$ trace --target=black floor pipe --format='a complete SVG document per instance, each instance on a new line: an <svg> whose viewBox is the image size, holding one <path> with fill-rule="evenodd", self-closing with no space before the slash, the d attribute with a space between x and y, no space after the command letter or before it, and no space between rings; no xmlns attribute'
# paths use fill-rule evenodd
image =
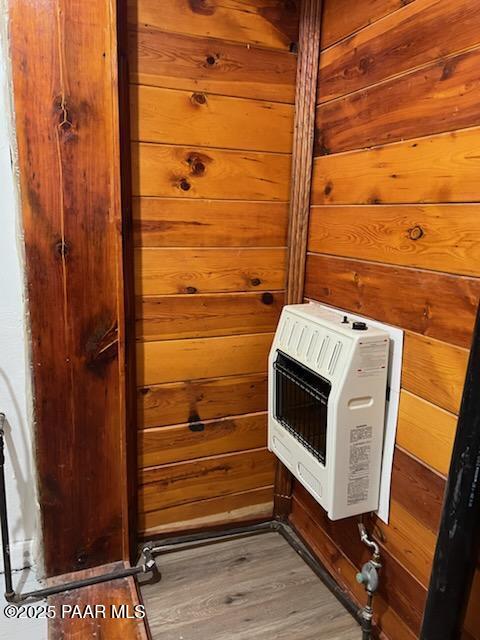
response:
<svg viewBox="0 0 480 640"><path fill-rule="evenodd" d="M13 593L11 597L6 599L14 604L19 604L26 601L40 600L54 595L77 589L82 588L109 581L127 577L136 576L140 574L146 573L142 566L137 566L95 576L87 578L60 584L29 592L19 593Z"/></svg>
<svg viewBox="0 0 480 640"><path fill-rule="evenodd" d="M153 541L152 554L157 555L172 547L188 548L198 543L228 539L271 532L279 533L340 602L360 625L363 621L361 615L362 611L317 560L289 525L281 520L273 520L267 522L219 531L205 531L193 534L188 534L159 541Z"/></svg>
<svg viewBox="0 0 480 640"><path fill-rule="evenodd" d="M190 543L198 543L229 538L248 536L272 531L272 521L267 521L253 524L219 530L206 530L195 533L169 537L159 540L153 540L151 550L154 555L161 553L166 548L182 545L190 545Z"/></svg>
<svg viewBox="0 0 480 640"><path fill-rule="evenodd" d="M480 310L479 306L470 355L445 495L442 514L420 638L424 640L455 640L460 637L462 626L478 555L480 536Z"/></svg>

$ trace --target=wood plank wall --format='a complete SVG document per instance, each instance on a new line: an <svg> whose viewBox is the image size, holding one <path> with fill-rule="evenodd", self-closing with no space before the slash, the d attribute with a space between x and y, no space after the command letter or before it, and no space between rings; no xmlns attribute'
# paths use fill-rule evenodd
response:
<svg viewBox="0 0 480 640"><path fill-rule="evenodd" d="M139 472L139 532L148 535L272 516L274 460L266 450L266 362L272 336L284 299L286 242L295 85L296 55L291 52L298 33L298 4L281 0L209 1L165 0L129 0L129 46L133 204L136 256Z"/></svg>
<svg viewBox="0 0 480 640"><path fill-rule="evenodd" d="M121 184L117 62L117 16L114 2L81 3L74 0L47 0L38 4L23 0L11 0L1 8L4 20L8 9L15 113L25 249L33 383L36 467L42 526L42 556L46 576L62 574L128 558L130 541L128 496L132 493L127 455L129 412L127 377L124 258L122 233ZM15 482L24 482L20 473Z"/></svg>
<svg viewBox="0 0 480 640"><path fill-rule="evenodd" d="M379 626L390 639L407 640L418 636L421 623L464 376L476 305L480 294L480 163L478 149L480 142L480 13L476 0L449 2L438 0L325 0L316 125L316 141L305 294L308 298L338 306L397 325L406 330L399 423L392 484L391 518L388 527L373 516L367 523L381 545L384 567L376 607ZM291 520L338 579L362 602L365 595L355 582L355 571L369 555L358 540L355 519L330 523L323 512L299 486L295 487ZM465 626L465 637L480 638L478 606L480 580L477 573Z"/></svg>

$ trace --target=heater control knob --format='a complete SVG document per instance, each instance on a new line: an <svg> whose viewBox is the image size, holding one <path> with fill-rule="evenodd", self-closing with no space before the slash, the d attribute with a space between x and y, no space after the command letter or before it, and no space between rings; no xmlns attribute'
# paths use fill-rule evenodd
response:
<svg viewBox="0 0 480 640"><path fill-rule="evenodd" d="M364 322L358 321L354 321L352 325L352 329L362 331L367 330L367 324Z"/></svg>

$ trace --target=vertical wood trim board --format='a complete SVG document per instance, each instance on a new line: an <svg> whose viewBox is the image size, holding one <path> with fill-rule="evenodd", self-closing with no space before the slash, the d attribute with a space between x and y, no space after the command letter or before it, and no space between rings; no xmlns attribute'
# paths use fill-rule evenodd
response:
<svg viewBox="0 0 480 640"><path fill-rule="evenodd" d="M303 293L310 201L310 193L312 174L315 119L315 108L319 59L322 0L303 0L301 7L300 24L299 53L296 81L297 85L295 106L293 146L292 151L292 170L289 219L288 250L286 304L299 303L303 298Z"/></svg>
<svg viewBox="0 0 480 640"><path fill-rule="evenodd" d="M136 330L134 268L134 218L132 202L130 131L128 38L127 11L117 11L118 90L120 142L121 202L121 226L123 238L123 268L125 336L125 375L126 423L128 427L126 431L126 458L129 475L127 493L124 498L129 517L130 545L129 549L131 561L136 560L138 552L136 532L137 528L137 511L136 507L137 491L137 441L135 427L137 408L136 369Z"/></svg>
<svg viewBox="0 0 480 640"><path fill-rule="evenodd" d="M126 435L124 283L122 258L116 15L115 4L104 0L93 4L62 0L32 3L25 0L9 0L11 46L28 287L34 385L37 467L46 575L50 576L127 558L128 552Z"/></svg>
<svg viewBox="0 0 480 640"><path fill-rule="evenodd" d="M302 302L305 273L311 182L312 177L317 79L319 64L321 17L322 0L303 0L301 4L299 31L299 53L297 69L294 126L292 154L292 169L289 216L286 298L286 304ZM285 466L277 462L275 482L274 511L278 517L287 517L291 510L292 476Z"/></svg>

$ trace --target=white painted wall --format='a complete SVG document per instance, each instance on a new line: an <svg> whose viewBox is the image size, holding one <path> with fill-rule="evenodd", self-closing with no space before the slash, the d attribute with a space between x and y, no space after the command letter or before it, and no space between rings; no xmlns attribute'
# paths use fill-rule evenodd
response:
<svg viewBox="0 0 480 640"><path fill-rule="evenodd" d="M12 559L13 566L17 571L27 566L31 569L15 572L15 580L17 588L30 590L38 587L39 543L38 508L35 492L35 479L32 449L32 416L31 383L27 330L28 326L24 288L23 245L20 218L20 203L15 165L15 141L12 112L12 101L7 37L6 0L0 0L0 411L6 414L8 422L6 426L6 475ZM0 602L0 640L19 640L28 639L43 640L47 637L45 620L11 620L4 617L3 576L0 576L2 582ZM0 571L4 569L0 558Z"/></svg>

